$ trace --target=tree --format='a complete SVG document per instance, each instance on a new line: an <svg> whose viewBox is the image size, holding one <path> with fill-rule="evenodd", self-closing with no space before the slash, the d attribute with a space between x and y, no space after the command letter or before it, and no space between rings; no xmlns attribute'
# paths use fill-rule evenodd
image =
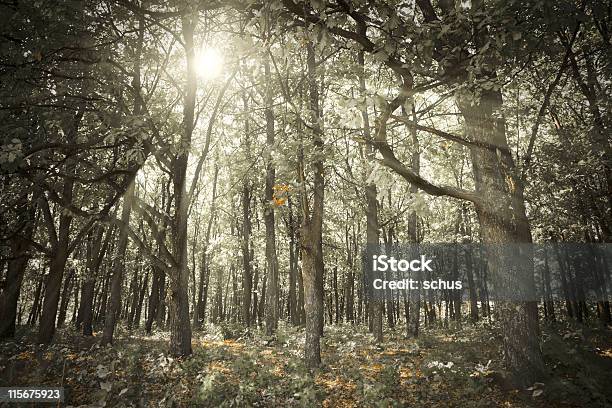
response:
<svg viewBox="0 0 612 408"><path fill-rule="evenodd" d="M312 142L315 158L313 162L313 199L311 208L306 189L306 177L304 160L301 156L298 168L298 175L300 183L304 189L301 193L301 203L302 219L301 234L302 272L304 283L304 304L306 319L305 362L308 367L317 367L320 363L320 339L323 323L323 264L322 241L322 229L324 205L324 171L322 153L323 143L319 104L319 94L317 80L315 53L313 44L309 42L306 46L307 50L307 60L309 95L309 105L311 113L310 121Z"/></svg>

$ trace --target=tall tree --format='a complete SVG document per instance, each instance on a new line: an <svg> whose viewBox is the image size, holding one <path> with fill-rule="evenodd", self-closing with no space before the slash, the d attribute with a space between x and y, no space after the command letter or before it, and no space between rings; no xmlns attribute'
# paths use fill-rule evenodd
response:
<svg viewBox="0 0 612 408"><path fill-rule="evenodd" d="M323 322L323 272L322 229L324 206L324 168L322 151L323 147L321 116L319 105L319 93L317 77L317 67L313 43L308 42L306 46L307 50L307 66L309 90L309 106L311 114L310 120L313 151L312 171L313 175L313 195L312 208L310 205L306 188L307 183L305 169L305 164L302 157L298 166L299 180L304 190L301 194L301 204L302 220L301 233L302 273L304 284L304 305L306 316L305 363L309 367L316 367L321 363L320 348L320 339Z"/></svg>
<svg viewBox="0 0 612 408"><path fill-rule="evenodd" d="M270 68L269 50L266 49L264 59L264 74L266 83L265 96L266 144L267 149L266 166L266 173L264 197L264 215L266 235L266 273L268 277L268 281L266 304L266 335L272 335L276 330L278 325L279 299L279 279L278 262L276 250L275 211L274 191L276 178L273 155L275 139L275 120L273 110L273 92L272 85L273 83ZM266 24L268 29L270 24ZM268 22L270 18L268 15Z"/></svg>
<svg viewBox="0 0 612 408"><path fill-rule="evenodd" d="M125 272L125 263L129 237L128 233L130 218L135 192L135 182L131 181L123 201L122 207L120 231L114 259L113 272L111 283L110 298L105 315L105 321L101 344L104 345L112 343L117 320L122 300L122 293L123 279Z"/></svg>

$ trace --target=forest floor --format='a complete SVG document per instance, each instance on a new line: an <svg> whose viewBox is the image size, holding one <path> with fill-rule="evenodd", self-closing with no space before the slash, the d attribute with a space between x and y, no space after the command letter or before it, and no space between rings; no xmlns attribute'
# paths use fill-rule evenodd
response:
<svg viewBox="0 0 612 408"><path fill-rule="evenodd" d="M19 328L16 342L0 343L0 386L31 385L64 386L66 390L66 406L96 406L119 407L137 406L268 407L404 407L599 407L612 406L612 389L609 385L612 371L612 336L610 330L564 326L554 329L544 328L543 349L549 373L549 379L525 389L513 389L507 386L501 364L501 340L489 323L450 329L425 330L417 340L404 338L402 329L386 331L383 345L377 347L364 327L345 325L327 327L322 343L322 367L311 376L304 366L301 357L303 330L283 326L274 339L265 337L258 331L243 337L237 326L207 327L207 334L195 333L193 341L194 353L190 358L174 359L167 355L168 333L161 332L148 336L138 330L130 332L120 330L114 346L101 348L97 343L98 337L84 338L68 328L59 332L55 344L45 347L33 345L34 332L26 328Z"/></svg>

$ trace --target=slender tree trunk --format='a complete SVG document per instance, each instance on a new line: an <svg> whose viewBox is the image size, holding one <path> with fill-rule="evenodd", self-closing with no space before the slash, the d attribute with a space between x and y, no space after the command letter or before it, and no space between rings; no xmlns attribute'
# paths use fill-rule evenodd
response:
<svg viewBox="0 0 612 408"><path fill-rule="evenodd" d="M296 267L295 265L297 275L298 285L298 302L297 307L299 319L298 320L300 325L306 324L306 309L304 309L304 283L303 266L301 269L296 260ZM301 250L296 253L296 258L301 258ZM301 246L301 238L298 242L298 245Z"/></svg>
<svg viewBox="0 0 612 408"><path fill-rule="evenodd" d="M335 317L335 322L336 326L339 322L340 310L339 304L338 281L338 268L336 264L333 269L332 283L333 289L333 297Z"/></svg>
<svg viewBox="0 0 612 408"><path fill-rule="evenodd" d="M127 323L128 329L132 329L136 312L136 308L138 307L138 301L139 299L141 282L142 278L138 276L139 274L140 266L137 266L133 273L132 280L131 280L129 296L131 296L131 305L128 305L129 309L127 319ZM137 262L141 261L137 259Z"/></svg>
<svg viewBox="0 0 612 408"><path fill-rule="evenodd" d="M473 247L469 242L468 244L464 245L463 249L466 259L466 275L468 282L468 288L470 307L470 319L472 323L478 321L478 303L476 287L474 276L474 270ZM472 233L469 216L468 215L468 208L467 203L462 203L461 213L462 211L462 231L463 235L471 239Z"/></svg>
<svg viewBox="0 0 612 408"><path fill-rule="evenodd" d="M411 320L407 322L406 333L407 337L418 337L419 333L421 313L421 285L419 282L418 289L410 291L409 296L408 308L409 310L408 314ZM415 105L413 99L411 114L414 125L409 127L412 144L411 167L412 171L419 176L420 172L420 145L416 129L417 119ZM410 242L414 245L418 245L421 240L419 233L419 218L416 212L412 211L409 216L409 224L408 229ZM418 188L413 183L410 187L410 192L413 196L418 193ZM417 271L415 278L420 282L423 278L421 271Z"/></svg>
<svg viewBox="0 0 612 408"><path fill-rule="evenodd" d="M273 97L272 90L272 81L270 69L269 57L267 53L264 59L264 72L266 80L265 110L266 128L266 144L268 152L266 156L266 176L264 198L264 217L266 236L266 275L269 277L268 282L266 302L266 334L269 336L276 332L278 324L279 279L278 272L278 263L276 251L275 226L275 205L273 196L275 184L275 168L273 163L272 150L274 149L275 135L275 123L274 114L272 108Z"/></svg>
<svg viewBox="0 0 612 408"><path fill-rule="evenodd" d="M128 231L131 212L135 194L135 181L132 181L129 186L123 198L120 232L116 249L116 253L111 284L110 299L107 305L107 309L105 313L105 323L101 343L103 345L112 344L114 332L116 325L116 321L120 312L123 280L123 276L125 272L125 265L126 253L129 240Z"/></svg>
<svg viewBox="0 0 612 408"><path fill-rule="evenodd" d="M136 312L134 318L134 327L137 328L140 326L145 295L147 290L149 277L149 273L145 271L145 274L142 280L142 284L139 291L138 302L136 308Z"/></svg>
<svg viewBox="0 0 612 408"><path fill-rule="evenodd" d="M74 289L74 298L71 322L73 324L76 322L78 310L80 306L80 300L79 296L80 292L79 280L77 276L75 279L75 284L73 285Z"/></svg>
<svg viewBox="0 0 612 408"><path fill-rule="evenodd" d="M105 270L103 279L101 285L101 289L100 294L97 298L97 310L95 320L96 325L97 323L104 322L108 299L108 291L109 289L113 262L109 259L108 259L105 266ZM113 253L115 245L113 239L113 244L109 253Z"/></svg>
<svg viewBox="0 0 612 408"><path fill-rule="evenodd" d="M148 312L147 319L145 323L145 330L147 334L151 334L152 327L157 315L160 299L160 286L162 278L162 271L155 267L152 267L153 273L151 288L148 303Z"/></svg>
<svg viewBox="0 0 612 408"><path fill-rule="evenodd" d="M245 177L243 182L242 195L242 244L243 272L242 314L243 321L246 327L250 329L251 323L251 310L252 282L253 278L252 273L251 244L251 215L250 210L251 204L252 188L249 180ZM245 115L245 146L246 156L250 158L250 123L248 115ZM248 112L249 108L247 96L243 95L244 111Z"/></svg>
<svg viewBox="0 0 612 408"><path fill-rule="evenodd" d="M34 325L37 319L41 304L41 300L43 295L42 292L44 284L45 279L44 278L44 266L41 268L43 272L38 278L38 283L37 281L36 289L31 311L28 320L28 325Z"/></svg>
<svg viewBox="0 0 612 408"><path fill-rule="evenodd" d="M288 199L288 221L287 230L289 237L289 282L288 305L288 310L291 322L294 325L299 325L300 323L297 306L297 276L298 272L297 263L297 254L294 218L293 214L292 201L289 197Z"/></svg>
<svg viewBox="0 0 612 408"><path fill-rule="evenodd" d="M72 291L72 287L75 276L75 270L72 268L70 268L64 282L58 316L57 323L57 327L60 328L64 326L68 306L69 304Z"/></svg>
<svg viewBox="0 0 612 408"><path fill-rule="evenodd" d="M257 321L259 308L259 299L258 295L259 291L258 287L259 285L259 277L258 268L254 266L253 287L253 297L251 315L251 321L257 325ZM265 290L263 292L265 295Z"/></svg>
<svg viewBox="0 0 612 408"><path fill-rule="evenodd" d="M543 249L544 251L544 277L543 275L545 294L545 303L547 315L547 319L551 322L555 322L556 320L554 305L553 294L551 286L550 268L549 261L549 252L546 244Z"/></svg>

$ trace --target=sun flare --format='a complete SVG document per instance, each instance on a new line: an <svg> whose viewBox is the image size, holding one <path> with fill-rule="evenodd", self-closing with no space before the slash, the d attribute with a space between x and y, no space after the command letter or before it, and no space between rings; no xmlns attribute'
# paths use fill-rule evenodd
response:
<svg viewBox="0 0 612 408"><path fill-rule="evenodd" d="M197 65L196 65L198 73L203 79L213 79L217 77L222 73L223 65L223 57L217 49L213 48L204 48L197 56Z"/></svg>

